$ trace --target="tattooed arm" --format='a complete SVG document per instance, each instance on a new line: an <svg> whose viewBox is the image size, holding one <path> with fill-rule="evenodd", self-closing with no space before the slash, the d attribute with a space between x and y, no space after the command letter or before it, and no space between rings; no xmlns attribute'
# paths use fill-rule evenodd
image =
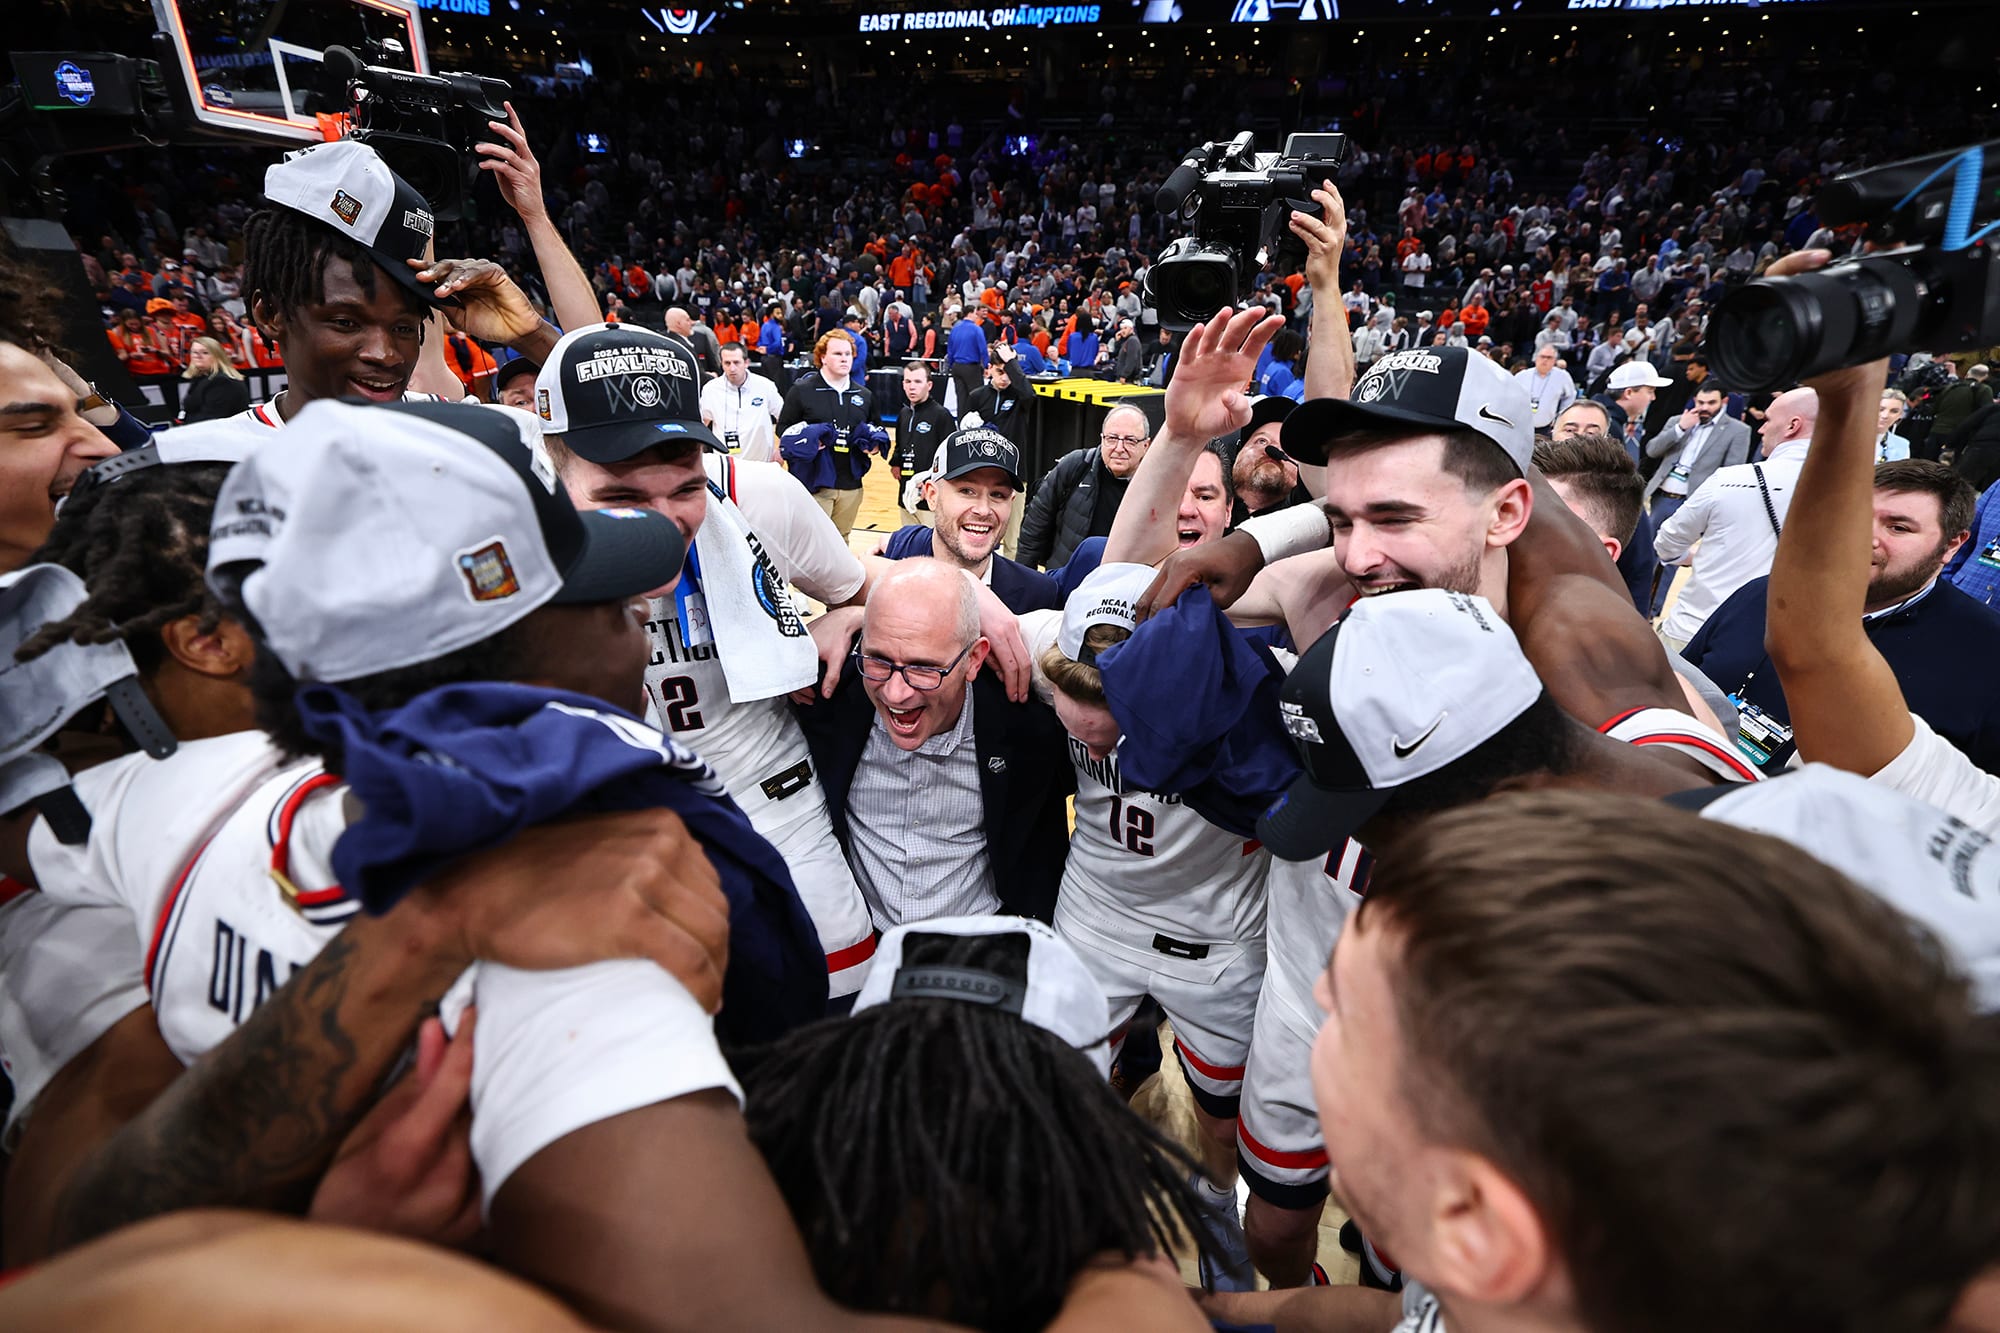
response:
<svg viewBox="0 0 2000 1333"><path fill-rule="evenodd" d="M499 851L466 859L382 916L356 919L221 1044L206 1054L80 1164L62 1191L48 1250L65 1248L143 1218L180 1208L225 1205L302 1213L334 1153L374 1100L381 1083L452 982L475 959L493 959L531 970L558 969L611 958L650 958L677 976L711 1009L719 1002L728 912L713 870L680 819L665 810L648 810L580 819L529 830Z"/></svg>

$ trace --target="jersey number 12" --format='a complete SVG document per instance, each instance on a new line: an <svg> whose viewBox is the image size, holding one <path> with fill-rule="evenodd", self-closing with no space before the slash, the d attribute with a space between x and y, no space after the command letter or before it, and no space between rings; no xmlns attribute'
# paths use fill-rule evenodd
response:
<svg viewBox="0 0 2000 1333"><path fill-rule="evenodd" d="M1121 844L1134 854L1145 856L1155 855L1152 841L1155 831L1155 818L1152 812L1139 807L1126 805L1119 796L1113 794L1109 827L1114 842Z"/></svg>

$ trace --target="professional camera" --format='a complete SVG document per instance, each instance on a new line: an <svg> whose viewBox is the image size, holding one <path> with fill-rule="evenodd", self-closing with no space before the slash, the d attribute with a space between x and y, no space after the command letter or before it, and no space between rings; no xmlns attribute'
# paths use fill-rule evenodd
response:
<svg viewBox="0 0 2000 1333"><path fill-rule="evenodd" d="M1317 212L1310 193L1339 169L1347 150L1347 136L1339 133L1296 133L1288 136L1282 154L1256 154L1253 134L1247 131L1227 143L1208 142L1191 152L1159 188L1156 205L1163 213L1179 217L1192 233L1170 243L1151 266L1146 281L1147 304L1158 309L1161 324L1182 331L1245 299L1251 278L1271 262L1284 274L1298 270L1306 256L1304 244L1288 229L1291 212Z"/></svg>
<svg viewBox="0 0 2000 1333"><path fill-rule="evenodd" d="M403 54L400 45L391 39L372 52L377 62L366 63L348 47L333 45L324 50L324 91L352 115L351 137L365 142L430 203L439 222L460 218L465 194L467 151L472 143L486 136L486 121L507 119L503 104L512 89L503 79L460 73L423 74L385 63Z"/></svg>
<svg viewBox="0 0 2000 1333"><path fill-rule="evenodd" d="M1837 177L1816 199L1819 220L1829 226L1868 224L1871 240L1896 246L1840 261L1812 273L1753 281L1723 299L1711 317L1706 340L1711 367L1724 382L1747 393L1779 390L1807 377L1904 351L1948 352L2000 343L2000 283L1995 280L1994 247L2000 236L2000 142L1911 159ZM1985 213L1987 224L1975 229L1974 210Z"/></svg>

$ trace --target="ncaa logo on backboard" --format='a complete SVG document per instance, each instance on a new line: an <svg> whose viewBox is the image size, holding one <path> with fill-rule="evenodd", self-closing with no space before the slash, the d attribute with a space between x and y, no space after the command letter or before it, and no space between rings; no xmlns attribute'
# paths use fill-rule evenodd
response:
<svg viewBox="0 0 2000 1333"><path fill-rule="evenodd" d="M456 552L456 563L465 581L469 598L476 604L501 600L521 592L521 587L502 540L496 537L478 547Z"/></svg>
<svg viewBox="0 0 2000 1333"><path fill-rule="evenodd" d="M648 408L657 406L661 399L661 391L658 381L651 377L639 377L633 382L632 389L633 400L640 406Z"/></svg>
<svg viewBox="0 0 2000 1333"><path fill-rule="evenodd" d="M329 206L331 211L345 223L350 226L355 225L363 209L362 202L344 190L337 190Z"/></svg>

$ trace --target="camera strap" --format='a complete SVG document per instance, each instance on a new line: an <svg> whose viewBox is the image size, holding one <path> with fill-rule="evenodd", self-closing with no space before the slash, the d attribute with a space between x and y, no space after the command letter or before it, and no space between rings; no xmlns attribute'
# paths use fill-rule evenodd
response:
<svg viewBox="0 0 2000 1333"><path fill-rule="evenodd" d="M1777 515L1770 491L1767 484L1761 463L1753 467L1768 520L1775 536L1781 537L1782 525Z"/></svg>

